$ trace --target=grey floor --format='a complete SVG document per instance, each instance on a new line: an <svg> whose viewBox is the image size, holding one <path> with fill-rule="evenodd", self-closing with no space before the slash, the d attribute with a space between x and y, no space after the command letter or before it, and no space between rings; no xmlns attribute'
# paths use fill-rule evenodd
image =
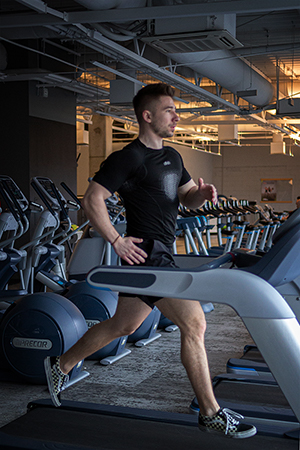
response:
<svg viewBox="0 0 300 450"><path fill-rule="evenodd" d="M130 355L110 366L102 366L96 361L85 361L85 367L90 372L90 376L70 388L63 393L63 398L73 400L124 406L183 413L189 413L189 405L194 395L191 388L184 369L180 362L180 335L178 330L169 334L163 330L159 339L144 348L138 348L131 344L126 344L132 351ZM206 315L208 325L206 335L206 345L210 367L212 377L226 371L226 362L229 357L238 357L242 352L244 345L252 342L250 337L241 320L232 309L224 305L216 304L214 310ZM31 401L49 397L45 386L37 385L30 385L2 382L0 386L0 427L26 413L27 404Z"/></svg>

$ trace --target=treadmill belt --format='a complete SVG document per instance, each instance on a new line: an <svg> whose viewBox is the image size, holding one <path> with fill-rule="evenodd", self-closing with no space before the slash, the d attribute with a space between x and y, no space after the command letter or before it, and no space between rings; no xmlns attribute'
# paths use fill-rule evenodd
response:
<svg viewBox="0 0 300 450"><path fill-rule="evenodd" d="M260 449L269 450L298 450L298 442L293 440L280 438L275 439L267 436L257 436L241 441L237 439L228 439L199 431L194 422L189 425L182 425L160 421L131 418L119 416L67 410L58 408L38 407L23 416L0 429L0 447L4 449L57 449L72 450L87 449L110 450L157 450L161 449L184 450L210 450L215 449L230 450L255 450ZM19 446L20 439L24 439L24 446ZM15 444L8 446L11 437L11 443L15 439Z"/></svg>

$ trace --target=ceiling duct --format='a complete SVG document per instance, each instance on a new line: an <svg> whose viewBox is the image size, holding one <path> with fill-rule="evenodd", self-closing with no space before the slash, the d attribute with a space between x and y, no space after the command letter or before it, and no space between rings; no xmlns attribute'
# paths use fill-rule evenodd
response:
<svg viewBox="0 0 300 450"><path fill-rule="evenodd" d="M235 14L227 14L206 18L209 24L208 31L204 31L206 26L198 21L198 27L203 26L202 31L193 31L190 35L183 21L177 20L166 21L162 19L156 20L155 28L157 35L149 38L149 44L170 58L176 63L190 68L198 74L208 78L234 94L243 91L250 91L257 95L245 95L245 100L251 104L260 107L267 105L272 101L274 94L272 84L251 67L228 50L242 46L235 38ZM88 8L96 10L115 8L142 7L148 3L144 0L134 0L130 2L126 0L115 0L110 2L105 0L76 0L81 4ZM165 36L161 31L167 28L169 33ZM165 3L159 1L155 4ZM206 44L210 50L205 49ZM212 25L216 28L212 31Z"/></svg>
<svg viewBox="0 0 300 450"><path fill-rule="evenodd" d="M228 50L216 50L212 51L206 51L179 53L169 53L168 56L174 61L192 69L197 73L212 80L229 91L237 95L239 91L244 91L244 95L241 98L256 106L261 107L269 104L272 100L274 93L271 83L242 60L236 57ZM248 90L252 93L256 93L256 95L246 95Z"/></svg>
<svg viewBox="0 0 300 450"><path fill-rule="evenodd" d="M136 95L141 86L140 84L134 83L128 80L124 79L116 79L110 81L110 105L117 105L122 106L127 105L131 105L133 97Z"/></svg>
<svg viewBox="0 0 300 450"><path fill-rule="evenodd" d="M293 118L300 118L300 98L290 98L286 99L282 99L278 101L278 105L276 113L276 116L282 117Z"/></svg>
<svg viewBox="0 0 300 450"><path fill-rule="evenodd" d="M284 141L283 140L283 136L284 135L275 133L273 136L272 142L270 144L270 153L271 155L276 154L286 155L286 145Z"/></svg>
<svg viewBox="0 0 300 450"><path fill-rule="evenodd" d="M125 0L76 0L76 2L82 5L91 10L95 10L121 8L130 8L145 7L146 5L146 0L129 0L131 1Z"/></svg>
<svg viewBox="0 0 300 450"><path fill-rule="evenodd" d="M159 50L168 53L181 53L203 51L225 49L234 49L243 47L243 45L237 40L226 30L214 30L210 31L205 31L197 32L155 36L145 38L141 39Z"/></svg>

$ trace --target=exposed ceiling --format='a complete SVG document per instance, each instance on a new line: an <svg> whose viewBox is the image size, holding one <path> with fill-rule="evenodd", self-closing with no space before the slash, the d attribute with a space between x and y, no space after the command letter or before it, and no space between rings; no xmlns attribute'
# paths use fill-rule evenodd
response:
<svg viewBox="0 0 300 450"><path fill-rule="evenodd" d="M109 115L114 118L114 140L132 139L137 130L131 103L132 96L142 85L159 81L168 82L176 88L176 105L181 118L174 139L196 148L219 153L222 145L262 146L284 141L289 145L300 145L300 9L299 0L250 0L213 1L207 0L77 0L57 0L45 2L38 0L26 0L14 1L0 0L0 82L32 80L42 95L57 87L77 93L78 117L88 121L93 114Z"/></svg>

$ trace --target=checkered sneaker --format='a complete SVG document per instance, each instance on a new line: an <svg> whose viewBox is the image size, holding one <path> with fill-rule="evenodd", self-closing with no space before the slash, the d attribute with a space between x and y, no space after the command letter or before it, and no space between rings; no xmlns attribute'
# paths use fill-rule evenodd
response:
<svg viewBox="0 0 300 450"><path fill-rule="evenodd" d="M60 368L60 357L47 357L44 361L44 365L46 376L50 396L55 406L61 406L60 396L60 392L64 389L66 385L69 380L69 376L63 373Z"/></svg>
<svg viewBox="0 0 300 450"><path fill-rule="evenodd" d="M252 436L256 434L257 430L253 425L242 423L239 421L245 418L243 416L229 409L225 408L221 408L214 416L204 416L199 412L199 429L202 431L214 433L223 433L224 436L234 438L247 438Z"/></svg>

